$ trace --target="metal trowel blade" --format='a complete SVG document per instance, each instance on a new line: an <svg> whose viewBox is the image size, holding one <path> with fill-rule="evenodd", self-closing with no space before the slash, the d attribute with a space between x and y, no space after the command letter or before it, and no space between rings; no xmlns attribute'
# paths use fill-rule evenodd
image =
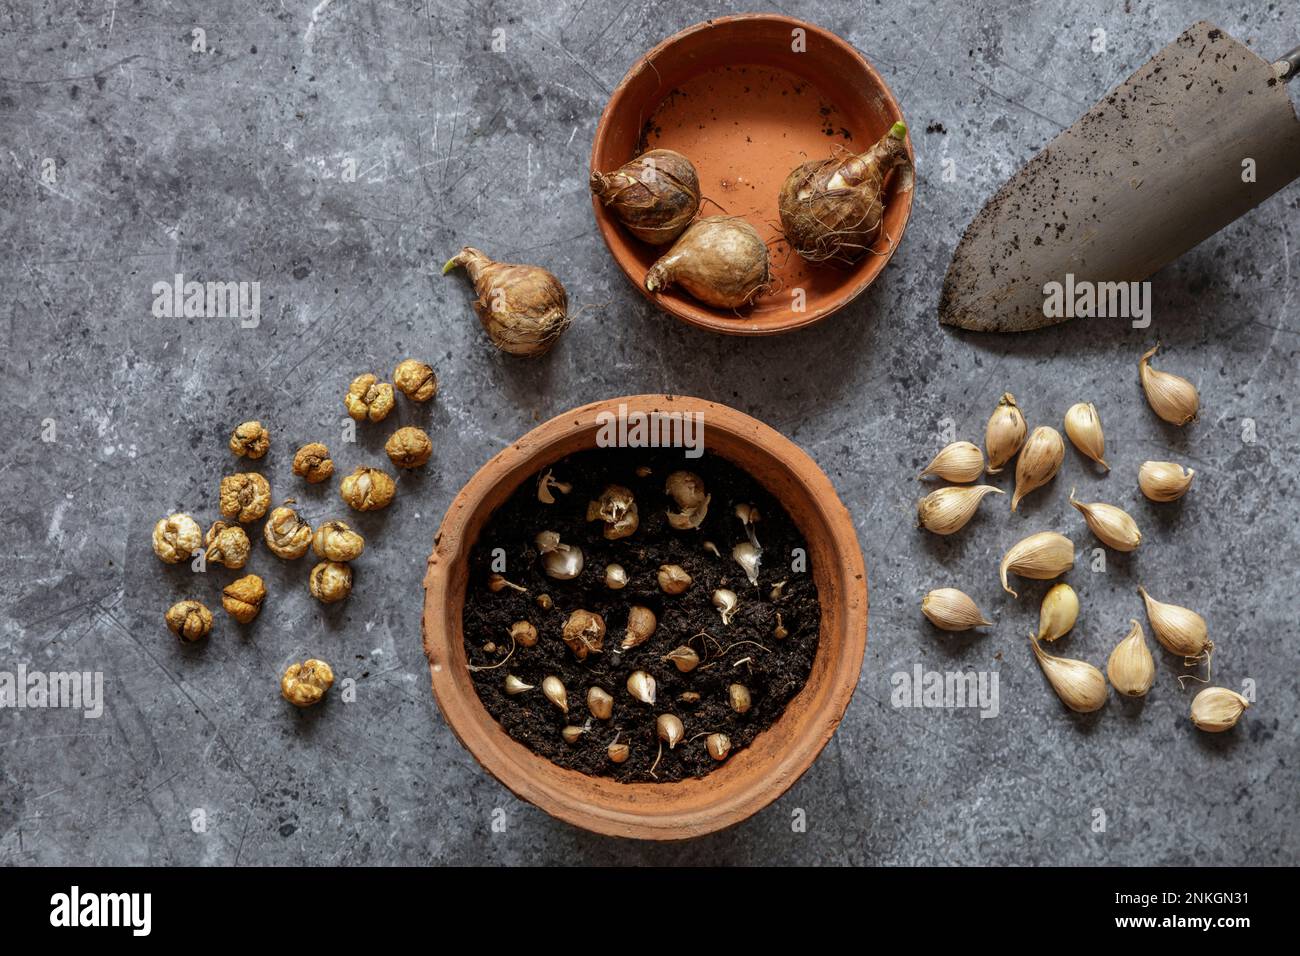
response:
<svg viewBox="0 0 1300 956"><path fill-rule="evenodd" d="M977 331L1023 331L1055 324L1068 316L1045 314L1045 284L1056 282L1118 283L1142 281L1300 176L1300 124L1285 87L1268 62L1212 24L1200 21L1180 36L1045 147L998 191L967 228L947 271L940 306L940 322Z"/></svg>

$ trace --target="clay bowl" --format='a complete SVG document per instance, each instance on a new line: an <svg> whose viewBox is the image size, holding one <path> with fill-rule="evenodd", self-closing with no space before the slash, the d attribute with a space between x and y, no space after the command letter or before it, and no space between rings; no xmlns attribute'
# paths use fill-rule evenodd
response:
<svg viewBox="0 0 1300 956"><path fill-rule="evenodd" d="M648 148L673 148L690 158L699 173L702 195L749 221L768 243L776 289L740 312L709 307L680 292L649 294L642 285L647 270L669 247L654 247L637 240L593 197L596 221L611 254L633 285L661 308L692 325L728 334L771 335L810 325L850 303L878 277L902 239L912 208L912 192L893 176L887 190L883 232L871 251L851 269L805 263L781 238L777 198L788 173L804 161L831 156L835 146L861 153L904 117L891 91L867 60L845 41L818 26L781 16L764 14L724 17L691 27L662 42L637 62L612 94L595 133L591 170L609 173ZM705 200L700 215L722 215L723 211ZM804 290L804 310L795 310L798 289ZM804 52L791 49L802 29Z"/></svg>
<svg viewBox="0 0 1300 956"><path fill-rule="evenodd" d="M423 639L436 700L452 731L483 766L515 794L564 821L606 835L661 840L692 838L738 823L777 799L812 763L839 724L857 683L866 643L867 587L863 559L850 517L827 477L803 451L772 429L731 408L695 398L643 394L584 406L543 424L492 458L469 482L452 503L437 534L424 581ZM574 452L596 447L600 412L617 413L621 404L631 412L703 412L705 447L747 471L782 502L808 542L810 563L823 605L819 647L808 682L776 723L707 777L668 783L622 783L559 767L511 739L480 702L468 672L461 628L470 550L489 517L524 482L546 466Z"/></svg>

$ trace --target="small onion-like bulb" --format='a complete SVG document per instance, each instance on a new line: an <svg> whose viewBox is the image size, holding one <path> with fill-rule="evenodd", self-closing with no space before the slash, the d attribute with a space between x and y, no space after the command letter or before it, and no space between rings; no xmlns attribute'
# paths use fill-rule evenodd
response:
<svg viewBox="0 0 1300 956"><path fill-rule="evenodd" d="M525 357L537 357L548 351L570 323L567 307L567 292L554 274L538 266L509 264L494 261L478 249L467 246L445 264L443 274L464 266L477 294L473 307L482 325L496 347L510 354Z"/></svg>
<svg viewBox="0 0 1300 956"><path fill-rule="evenodd" d="M568 714L568 705L566 688L560 679L553 675L549 675L543 679L541 688L545 697L563 713Z"/></svg>
<svg viewBox="0 0 1300 956"><path fill-rule="evenodd" d="M629 693L637 700L647 704L653 705L656 697L656 683L654 677L642 670L633 671L627 679L626 686Z"/></svg>
<svg viewBox="0 0 1300 956"><path fill-rule="evenodd" d="M733 683L729 685L728 692L729 703L732 709L738 714L746 714L752 707L752 697L748 687L739 683Z"/></svg>
<svg viewBox="0 0 1300 956"><path fill-rule="evenodd" d="M673 714L660 714L656 721L656 729L659 739L667 743L671 751L682 739L685 732L683 722Z"/></svg>
<svg viewBox="0 0 1300 956"><path fill-rule="evenodd" d="M739 600L735 592L728 589L716 589L712 595L712 604L718 609L724 625L729 625L738 608Z"/></svg>

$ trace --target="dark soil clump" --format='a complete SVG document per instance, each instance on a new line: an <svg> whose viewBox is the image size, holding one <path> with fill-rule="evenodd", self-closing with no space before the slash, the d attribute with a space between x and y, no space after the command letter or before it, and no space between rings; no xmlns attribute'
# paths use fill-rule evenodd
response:
<svg viewBox="0 0 1300 956"><path fill-rule="evenodd" d="M524 483L489 521L472 551L463 623L467 656L472 674L480 700L511 737L563 767L629 782L664 782L704 775L721 765L706 752L706 734L723 733L731 739L731 759L774 722L808 679L818 644L820 606L808 557L792 571L808 546L783 508L750 476L717 455L687 460L680 450L602 449L574 454L551 467L555 481L571 483L571 493L554 492L554 505L538 501L536 477ZM670 527L666 513L674 504L663 488L669 473L684 469L699 475L712 498L700 529L681 532ZM631 536L610 542L603 537L603 522L586 520L587 506L611 483L634 492L640 525ZM564 543L581 547L585 567L576 579L560 582L545 575L535 538L542 531L557 532ZM580 608L603 616L606 626L603 650L579 661L560 638L566 619ZM748 536L734 509L740 504L753 504L761 517L754 528L763 553L757 588L730 554ZM631 605L647 606L659 619L649 641L621 652ZM680 564L694 579L687 592L672 597L659 590L657 569L664 564ZM626 689L627 676L637 669L650 673L658 684L655 705L641 704ZM658 746L656 717L669 712L684 722L685 738L672 749ZM610 720L594 719L586 706L587 690L598 685L615 699ZM697 669L684 674L662 657L683 644L691 647L701 659ZM559 677L567 691L567 716L542 695L541 685L547 675ZM725 627L711 595L721 587L737 593L740 607ZM531 621L540 635L534 647L512 646L510 627L515 621ZM728 688L737 682L749 689L753 706L743 715L731 709ZM608 563L621 564L629 578L626 588L611 591L604 583ZM610 762L606 749L615 739L630 746L630 757L621 765ZM486 585L494 571L527 590L526 594L506 587L494 594ZM513 697L503 691L508 673L535 687ZM588 728L572 746L560 736L566 725ZM698 702L682 702L681 694L699 693ZM787 637L775 637L778 613ZM786 582L775 602L770 595L780 581ZM539 607L540 595L550 596L550 608ZM721 556L705 548L712 541Z"/></svg>

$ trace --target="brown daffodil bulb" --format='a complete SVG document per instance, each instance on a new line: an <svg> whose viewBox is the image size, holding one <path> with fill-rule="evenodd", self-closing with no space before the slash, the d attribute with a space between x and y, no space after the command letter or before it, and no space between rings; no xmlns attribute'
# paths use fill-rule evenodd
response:
<svg viewBox="0 0 1300 956"><path fill-rule="evenodd" d="M260 421L253 420L244 422L235 428L229 441L229 447L232 453L240 457L246 457L250 459L260 459L265 455L269 447L270 438L269 433Z"/></svg>
<svg viewBox="0 0 1300 956"><path fill-rule="evenodd" d="M353 380L344 399L348 413L354 420L376 422L383 420L392 409L395 403L393 388L391 384L379 382L375 375L366 373Z"/></svg>
<svg viewBox="0 0 1300 956"><path fill-rule="evenodd" d="M394 384L407 398L417 402L425 402L433 398L438 390L438 377L430 366L415 359L409 358L399 363L394 370Z"/></svg>
<svg viewBox="0 0 1300 956"><path fill-rule="evenodd" d="M385 449L391 462L398 468L409 469L420 467L427 463L432 453L432 444L430 438L422 429L412 426L405 426L394 432L388 439L385 445Z"/></svg>
<svg viewBox="0 0 1300 956"><path fill-rule="evenodd" d="M343 479L340 486L340 492L344 501L357 511L372 511L384 508L392 501L396 491L394 479L382 470L361 465L354 472Z"/></svg>
<svg viewBox="0 0 1300 956"><path fill-rule="evenodd" d="M299 448L294 457L292 469L294 474L304 478L309 483L319 483L330 478L334 471L334 463L330 457L327 446L321 443L309 443Z"/></svg>
<svg viewBox="0 0 1300 956"><path fill-rule="evenodd" d="M223 477L220 486L220 509L223 517L237 521L242 524L258 520L265 515L270 505L271 495L270 487L265 477L256 473L242 473Z"/></svg>

